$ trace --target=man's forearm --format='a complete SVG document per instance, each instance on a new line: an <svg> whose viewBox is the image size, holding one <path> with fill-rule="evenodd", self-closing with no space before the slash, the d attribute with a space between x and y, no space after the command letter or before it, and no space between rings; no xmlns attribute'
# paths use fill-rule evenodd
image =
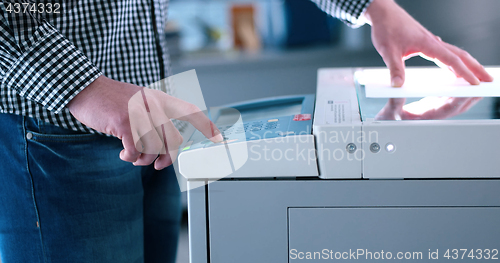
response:
<svg viewBox="0 0 500 263"><path fill-rule="evenodd" d="M39 21L28 13L17 13L6 11L5 3L0 3L0 26L2 30L0 34L0 68L0 89L5 90L12 89L18 95L41 105L45 108L55 113L61 112L68 102L79 92L100 76L101 72L97 68L81 51L46 20Z"/></svg>

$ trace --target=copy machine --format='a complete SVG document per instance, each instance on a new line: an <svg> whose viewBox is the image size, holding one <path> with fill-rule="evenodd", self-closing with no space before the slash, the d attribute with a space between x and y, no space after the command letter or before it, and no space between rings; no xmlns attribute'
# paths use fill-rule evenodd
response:
<svg viewBox="0 0 500 263"><path fill-rule="evenodd" d="M381 120L376 117L388 99L369 98L360 77L365 69L341 68L318 70L317 95L287 96L247 102L213 110L212 118L226 138L224 143L211 143L196 131L178 155L178 169L188 180L190 262L284 262L342 260L366 261L379 260L447 261L455 259L465 263L480 260L497 260L500 256L500 171L500 120L494 118L493 98L485 98L465 113L445 120Z"/></svg>

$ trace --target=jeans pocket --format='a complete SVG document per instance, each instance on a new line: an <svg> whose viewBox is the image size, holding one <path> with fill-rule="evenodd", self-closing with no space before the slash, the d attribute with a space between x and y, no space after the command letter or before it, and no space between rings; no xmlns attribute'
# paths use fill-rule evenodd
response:
<svg viewBox="0 0 500 263"><path fill-rule="evenodd" d="M25 118L24 125L25 126L26 138L29 140L38 141L42 142L42 141L58 143L59 142L80 142L96 140L100 138L107 137L97 133L91 133L73 130L64 128L48 123L42 121L42 120L31 118Z"/></svg>
<svg viewBox="0 0 500 263"><path fill-rule="evenodd" d="M33 131L27 130L26 133L27 138L31 140L38 141L64 142L80 142L97 140L103 137L103 135L96 134L80 133L70 133L66 134L52 133L41 133Z"/></svg>
<svg viewBox="0 0 500 263"><path fill-rule="evenodd" d="M109 137L98 134L76 133L78 132L68 131L72 134L61 134L61 132L55 132L47 133L47 131L41 132L30 130L26 130L27 150L29 167L30 171L37 170L36 174L42 174L54 181L61 180L70 181L74 183L89 180L98 180L109 177L118 176L126 172L131 167L127 163L119 159L119 154L122 149L121 141L113 137ZM114 173L110 173L110 167L116 167L119 171Z"/></svg>

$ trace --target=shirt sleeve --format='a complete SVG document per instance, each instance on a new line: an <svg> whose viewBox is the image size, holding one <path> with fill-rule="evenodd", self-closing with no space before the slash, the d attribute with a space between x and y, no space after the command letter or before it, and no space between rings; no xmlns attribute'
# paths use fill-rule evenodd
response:
<svg viewBox="0 0 500 263"><path fill-rule="evenodd" d="M92 62L54 27L40 16L29 12L20 12L16 13L12 6L8 7L10 1L2 1L0 7L0 90L13 89L18 95L42 105L46 109L56 114L61 112L70 100L102 74Z"/></svg>
<svg viewBox="0 0 500 263"><path fill-rule="evenodd" d="M365 24L364 13L366 9L370 4L374 0L310 0L313 2L321 9L328 14L341 20L345 23L354 28L359 27Z"/></svg>

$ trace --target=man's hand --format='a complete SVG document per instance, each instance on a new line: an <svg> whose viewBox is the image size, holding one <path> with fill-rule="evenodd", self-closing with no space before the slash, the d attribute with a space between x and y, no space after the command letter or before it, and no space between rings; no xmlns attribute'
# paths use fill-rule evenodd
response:
<svg viewBox="0 0 500 263"><path fill-rule="evenodd" d="M67 106L74 117L84 124L100 132L114 136L122 140L124 149L120 154L120 158L125 161L131 162L135 165L148 165L154 162L154 167L159 170L169 166L176 159L178 147L182 144L182 137L170 120L177 119L190 122L193 126L199 130L208 138L215 142L219 142L223 140L221 133L197 106L168 95L160 91L144 88L134 85L120 82L101 76L77 95Z"/></svg>
<svg viewBox="0 0 500 263"><path fill-rule="evenodd" d="M391 82L393 87L400 87L404 84L405 78L405 66L404 61L409 58L418 55L435 62L439 65L441 62L446 65L458 76L463 78L473 85L477 85L482 81L489 82L493 81L493 77L487 73L482 65L467 52L455 46L444 42L438 37L434 35L422 26L405 11L392 0L374 0L367 9L365 14L367 18L372 26L372 40L373 44L382 57L385 63L390 70L391 74Z"/></svg>

